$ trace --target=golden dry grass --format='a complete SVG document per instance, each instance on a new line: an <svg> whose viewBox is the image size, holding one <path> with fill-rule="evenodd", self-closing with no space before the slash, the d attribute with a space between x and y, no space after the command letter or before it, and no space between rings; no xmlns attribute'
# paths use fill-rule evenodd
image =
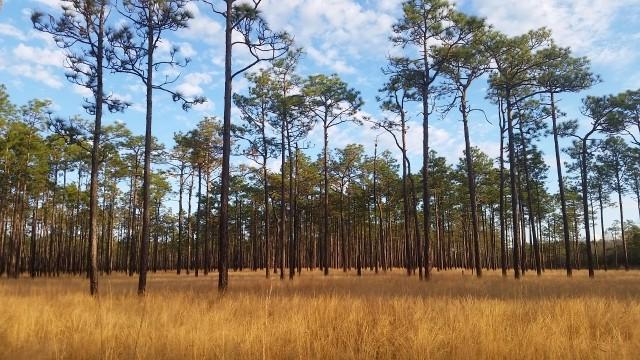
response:
<svg viewBox="0 0 640 360"><path fill-rule="evenodd" d="M327 279L319 273L307 273L293 281L265 280L262 273L231 273L231 289L224 298L217 295L215 281L218 275L197 278L170 274L151 275L147 297L140 299L135 293L137 279L119 275L101 278L101 295L97 301L86 295L88 284L82 278L0 280L0 359L192 359L450 359L637 359L640 353L640 272L599 272L595 280L589 280L583 272L576 273L573 279L566 279L562 272L547 272L541 279L530 273L520 281L501 278L500 273L488 273L480 280L459 271L434 273L433 281L420 283L415 277L407 278L400 269L384 275L365 274L362 278L336 271Z"/></svg>

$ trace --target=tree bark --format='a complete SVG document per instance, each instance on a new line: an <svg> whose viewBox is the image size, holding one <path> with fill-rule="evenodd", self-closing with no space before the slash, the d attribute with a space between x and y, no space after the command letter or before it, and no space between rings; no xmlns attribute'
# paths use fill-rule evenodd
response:
<svg viewBox="0 0 640 360"><path fill-rule="evenodd" d="M460 109L462 114L464 131L465 145L465 154L467 173L467 177L470 202L472 226L472 232L474 251L474 259L476 274L479 279L482 275L482 265L480 256L479 235L479 229L477 209L478 205L477 203L475 177L475 173L473 164L473 160L471 152L470 138L468 124L468 117L466 97L466 90L461 93L461 100Z"/></svg>
<svg viewBox="0 0 640 360"><path fill-rule="evenodd" d="M228 284L228 210L230 176L231 125L232 77L231 71L232 49L232 38L233 26L232 22L233 4L233 0L226 0L225 33L225 80L224 99L223 134L223 148L221 178L220 211L219 240L219 252L218 269L219 273L218 290L223 293L227 290Z"/></svg>
<svg viewBox="0 0 640 360"><path fill-rule="evenodd" d="M563 223L563 236L565 248L565 263L566 273L568 277L572 277L571 254L571 246L569 230L569 223L566 205L566 200L562 170L562 165L560 157L560 149L558 137L557 120L557 111L555 105L555 96L553 92L550 93L551 105L551 112L555 153L556 164L559 190Z"/></svg>

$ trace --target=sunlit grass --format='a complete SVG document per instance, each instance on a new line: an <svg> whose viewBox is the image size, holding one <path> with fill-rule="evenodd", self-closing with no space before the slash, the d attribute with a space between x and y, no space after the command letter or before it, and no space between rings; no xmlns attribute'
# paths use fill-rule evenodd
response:
<svg viewBox="0 0 640 360"><path fill-rule="evenodd" d="M150 275L148 294L143 300L136 295L137 279L119 275L100 278L100 296L96 301L88 296L88 283L82 278L0 280L0 359L209 359L298 358L431 359L448 358L471 359L590 359L635 359L640 353L640 272L598 272L595 280L589 280L582 271L567 279L562 272L547 272L540 279L530 272L520 281L489 272L480 280L462 271L435 272L431 281L422 283L415 277L408 278L401 269L390 273L375 275L370 272L359 278L353 273L334 272L327 279L319 273L305 273L294 281L264 278L264 273L231 273L231 290L222 298L216 291L217 274L199 278L169 274Z"/></svg>

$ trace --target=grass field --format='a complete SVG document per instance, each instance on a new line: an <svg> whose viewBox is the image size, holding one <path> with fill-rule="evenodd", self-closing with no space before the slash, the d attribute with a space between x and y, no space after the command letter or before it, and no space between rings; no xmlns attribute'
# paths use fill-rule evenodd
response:
<svg viewBox="0 0 640 360"><path fill-rule="evenodd" d="M401 269L385 274L367 274L360 278L337 271L325 278L319 273L305 273L294 281L266 280L262 273L231 273L231 290L222 298L216 292L217 273L204 277L169 274L151 275L147 295L143 300L136 295L137 278L116 275L100 279L100 296L96 301L87 294L88 283L82 278L0 280L0 359L11 359L351 359L513 359L637 359L640 355L640 272L598 272L595 280L589 280L584 272L577 272L572 279L566 279L563 272L547 272L540 278L529 272L520 282L489 271L480 281L470 274L457 271L435 273L431 282L419 282L416 277L408 278Z"/></svg>

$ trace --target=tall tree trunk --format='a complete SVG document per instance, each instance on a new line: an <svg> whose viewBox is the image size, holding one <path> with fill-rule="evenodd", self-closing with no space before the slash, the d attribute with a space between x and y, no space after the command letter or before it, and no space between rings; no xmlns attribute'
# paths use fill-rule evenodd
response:
<svg viewBox="0 0 640 360"><path fill-rule="evenodd" d="M90 290L90 295L97 295L98 291L97 264L97 214L98 192L98 182L99 162L98 157L101 138L101 126L103 107L103 75L104 33L105 13L104 5L101 5L97 40L96 65L96 77L97 85L95 93L95 121L93 135L93 144L91 152L90 196L89 217L89 268Z"/></svg>
<svg viewBox="0 0 640 360"><path fill-rule="evenodd" d="M476 274L479 279L482 275L482 265L480 256L479 235L479 230L477 208L478 207L476 193L475 174L472 157L469 131L468 124L468 117L466 95L466 90L461 93L461 99L460 110L462 114L465 143L465 158L466 162L468 186L470 201L472 228L472 232L474 251L474 259Z"/></svg>
<svg viewBox="0 0 640 360"><path fill-rule="evenodd" d="M287 125L285 115L281 119L281 170L280 199L280 229L278 245L278 253L280 257L280 279L284 279L285 255L285 240L287 231L285 231L287 225L286 216L285 183L286 177L285 173L286 167L286 152L285 133Z"/></svg>
<svg viewBox="0 0 640 360"><path fill-rule="evenodd" d="M30 259L30 276L35 279L36 273L36 256L37 224L37 217L38 201L38 197L36 197L34 206L32 210L31 228Z"/></svg>
<svg viewBox="0 0 640 360"><path fill-rule="evenodd" d="M211 172L207 165L205 177L205 210L204 217L205 215L204 238L203 263L203 269L204 275L208 275L209 271L211 267L211 245L210 226L211 208L210 197L211 199L210 190L210 176ZM209 162L208 155L207 156L207 164Z"/></svg>
<svg viewBox="0 0 640 360"><path fill-rule="evenodd" d="M383 235L382 212L381 207L378 200L377 185L377 156L378 140L377 137L374 145L373 174L373 184L374 210L377 217L378 232L377 237L377 245L375 255L375 272L377 275L380 262L383 249Z"/></svg>
<svg viewBox="0 0 640 360"><path fill-rule="evenodd" d="M181 160L180 168L179 183L178 206L178 237L176 243L177 250L176 259L176 272L179 276L181 274L182 262L182 249L183 245L182 241L183 237L183 204L184 182L184 177L185 163Z"/></svg>
<svg viewBox="0 0 640 360"><path fill-rule="evenodd" d="M420 232L419 221L417 213L417 197L415 184L412 176L411 165L409 160L407 157L407 169L409 182L411 187L412 211L416 241L416 249L414 258L417 258L417 264L419 272L419 279L422 280L423 278L423 252L421 248L422 244Z"/></svg>
<svg viewBox="0 0 640 360"><path fill-rule="evenodd" d="M201 235L202 229L201 221L202 217L202 166L198 163L198 176L197 203L195 225L195 236L194 249L195 253L194 258L194 272L196 277L198 277L201 264L201 258L200 254L202 246L202 239Z"/></svg>
<svg viewBox="0 0 640 360"><path fill-rule="evenodd" d="M505 120L502 105L502 100L499 101L500 107L499 111L500 121L500 176L499 193L500 233L500 245L501 267L503 277L507 277L507 250L505 208L505 181L504 152L504 125Z"/></svg>
<svg viewBox="0 0 640 360"><path fill-rule="evenodd" d="M402 160L402 186L403 208L403 229L404 233L405 261L405 267L408 275L411 275L412 266L411 259L410 238L409 221L409 203L407 189L407 168L406 145L406 131L404 115L401 115L402 148L401 150L403 159Z"/></svg>
<svg viewBox="0 0 640 360"><path fill-rule="evenodd" d="M153 70L155 40L153 37L153 29L151 9L151 5L149 5L149 13L147 17L147 30L148 34L147 53L146 105L146 116L145 135L144 158L143 187L142 232L139 260L139 274L138 295L145 295L146 289L146 279L148 264L148 251L150 239L150 211L151 169L151 155L153 138L152 137L152 121L153 99Z"/></svg>
<svg viewBox="0 0 640 360"><path fill-rule="evenodd" d="M431 276L430 231L431 222L430 211L429 165L429 110L430 106L429 101L431 79L428 55L428 44L424 40L422 52L424 67L422 99L423 111L423 122L422 126L423 130L423 158L422 169L423 205L424 219L423 230L425 239L424 246L424 255L425 279L429 280Z"/></svg>
<svg viewBox="0 0 640 360"><path fill-rule="evenodd" d="M231 125L232 77L231 59L232 61L232 48L233 44L232 40L233 26L232 20L233 4L233 0L226 0L225 33L225 80L224 99L223 134L223 148L221 178L220 211L219 242L219 256L218 265L219 277L218 288L220 292L225 292L228 286L228 209L230 177Z"/></svg>
<svg viewBox="0 0 640 360"><path fill-rule="evenodd" d="M527 193L527 200L528 216L533 246L535 266L537 275L542 276L541 254L537 234L532 201L532 195L531 181L529 173L528 157L527 147L524 135L522 120L521 120L519 125L521 145L522 147L522 157L525 180L525 185Z"/></svg>
<svg viewBox="0 0 640 360"><path fill-rule="evenodd" d="M286 135L287 139L287 144L289 163L288 175L289 191L289 213L288 230L289 272L289 279L293 280L295 273L295 251L294 234L295 226L293 221L296 216L293 204L294 202L294 174L293 151L291 143L291 136L288 124L287 127Z"/></svg>
<svg viewBox="0 0 640 360"><path fill-rule="evenodd" d="M624 261L625 271L629 271L628 251L627 247L627 243L625 233L624 215L623 208L622 191L621 176L619 168L620 168L620 164L616 164L615 174L616 176L616 189L618 197L619 213L620 217L621 235L622 242L623 248Z"/></svg>
<svg viewBox="0 0 640 360"><path fill-rule="evenodd" d="M571 256L571 245L569 231L569 223L566 206L566 200L562 170L562 165L560 157L560 149L558 137L557 120L557 111L555 105L555 95L552 91L550 94L551 104L551 112L555 153L556 164L559 190L563 223L563 236L565 248L565 264L566 272L568 277L572 277Z"/></svg>
<svg viewBox="0 0 640 360"><path fill-rule="evenodd" d="M510 176L511 203L512 215L513 245L513 260L514 274L516 279L520 279L520 230L519 226L520 216L520 210L518 202L518 192L517 181L518 175L515 151L515 139L513 127L513 122L511 96L510 90L507 90L506 96L507 108L507 114L508 140L509 154Z"/></svg>
<svg viewBox="0 0 640 360"><path fill-rule="evenodd" d="M158 199L156 199L155 209L156 207L155 216L155 222L156 228L154 232L154 241L153 252L152 269L153 273L156 273L158 268L158 254L160 226L160 203Z"/></svg>
<svg viewBox="0 0 640 360"><path fill-rule="evenodd" d="M270 278L270 225L269 202L268 179L268 172L267 167L268 153L265 130L263 125L262 130L263 152L263 165L262 169L263 173L263 186L264 208L264 245L265 253L264 257L265 265L266 278Z"/></svg>
<svg viewBox="0 0 640 360"><path fill-rule="evenodd" d="M323 150L323 246L323 258L324 274L326 277L329 273L329 228L328 219L329 215L328 206L329 206L328 199L328 163L328 120L326 114L323 123L323 135L324 139Z"/></svg>
<svg viewBox="0 0 640 360"><path fill-rule="evenodd" d="M605 236L604 222L603 209L604 211L603 203L602 184L598 184L598 195L600 215L601 238L602 242L602 262L604 271L607 271L606 247Z"/></svg>
<svg viewBox="0 0 640 360"><path fill-rule="evenodd" d="M193 168L190 177L190 182L188 191L187 214L187 251L186 272L189 276L190 270L194 268L193 258L192 254L193 250L193 237L194 239L193 223L191 215L192 205L192 199L194 183L194 179Z"/></svg>
<svg viewBox="0 0 640 360"><path fill-rule="evenodd" d="M587 264L590 278L593 278L595 274L593 264L593 255L591 247L591 242L589 216L588 198L587 177L588 172L587 171L587 141L585 137L582 142L581 163L582 200L583 206L586 244L587 258Z"/></svg>

